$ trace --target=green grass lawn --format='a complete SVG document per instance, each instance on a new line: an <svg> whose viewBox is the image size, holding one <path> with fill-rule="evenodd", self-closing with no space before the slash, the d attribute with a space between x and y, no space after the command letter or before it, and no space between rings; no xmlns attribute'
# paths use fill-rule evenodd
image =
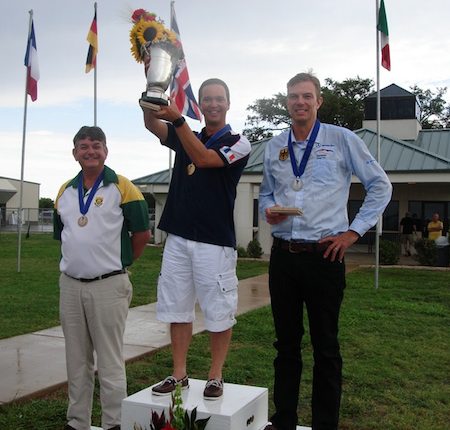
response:
<svg viewBox="0 0 450 430"><path fill-rule="evenodd" d="M10 233L0 233L0 265L1 269L0 286L0 300L2 304L0 308L0 339L27 333L46 328L59 325L59 289L58 285L59 273L60 244L49 234L33 234L26 240L22 235L21 266L21 272L17 273L17 235ZM145 249L143 256L130 267L133 292L132 307L154 302L156 301L156 284L159 273L162 255L162 247L149 247ZM238 278L243 279L267 272L267 262L261 261L239 261L237 269Z"/></svg>
<svg viewBox="0 0 450 430"><path fill-rule="evenodd" d="M450 272L397 269L381 269L378 291L373 288L373 270L363 269L349 273L341 316L340 335L344 364L344 380L340 430L449 430L450 413ZM31 237L24 242L23 273L15 274L14 252L5 250L14 242L3 234L0 238L0 255L4 277L0 281L0 299L2 303L1 327L5 335L9 331L2 328L6 323L12 333L20 323L23 329L29 324L18 320L36 319L33 324L41 324L41 328L58 324L57 315L57 270L58 248L50 239ZM224 378L228 382L268 387L270 392L269 413L273 412L272 397L273 376L272 363L275 354L272 345L274 338L270 307L265 307L238 317L229 354L224 371ZM42 399L0 406L0 429L61 429L65 423L66 393L61 389ZM170 348L164 348L127 366L129 393L134 393L158 381L172 371ZM161 253L161 249L149 248L144 257L133 269L133 282L135 286L135 305L145 303L154 293ZM188 366L191 378L205 379L209 364L208 337L205 333L194 336L189 355ZM305 425L310 424L310 411L312 362L309 338L304 336L304 368L299 409L300 422ZM266 262L240 262L240 271L250 276L266 271ZM95 392L94 425L99 425L98 391ZM40 318L34 318L40 306L48 309L42 309ZM16 293L10 284L14 284L23 294ZM6 272L3 265L6 256L8 264ZM9 301L8 297L14 298L14 308ZM9 326L8 318L17 320ZM34 296L39 305L31 302ZM14 311L22 315L10 315Z"/></svg>

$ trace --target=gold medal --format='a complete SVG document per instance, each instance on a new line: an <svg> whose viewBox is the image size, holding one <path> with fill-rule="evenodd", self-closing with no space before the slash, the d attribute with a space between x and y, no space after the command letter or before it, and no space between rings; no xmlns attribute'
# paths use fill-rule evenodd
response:
<svg viewBox="0 0 450 430"><path fill-rule="evenodd" d="M86 226L88 222L88 218L84 215L82 215L78 220L78 224L81 228L82 227Z"/></svg>
<svg viewBox="0 0 450 430"><path fill-rule="evenodd" d="M186 169L189 176L193 175L196 169L196 167L194 163L190 163L187 167Z"/></svg>

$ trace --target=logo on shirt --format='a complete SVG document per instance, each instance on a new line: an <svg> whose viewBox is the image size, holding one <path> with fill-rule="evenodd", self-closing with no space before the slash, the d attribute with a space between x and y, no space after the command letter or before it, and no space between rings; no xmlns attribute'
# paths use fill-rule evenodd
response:
<svg viewBox="0 0 450 430"><path fill-rule="evenodd" d="M94 202L95 206L99 207L102 206L103 202L103 200L104 200L102 196L99 196L95 198Z"/></svg>
<svg viewBox="0 0 450 430"><path fill-rule="evenodd" d="M230 147L222 147L220 150L225 156L230 164L236 159L236 156L232 151Z"/></svg>
<svg viewBox="0 0 450 430"><path fill-rule="evenodd" d="M279 159L280 161L284 161L288 159L289 155L289 152L287 147L281 149L279 155Z"/></svg>

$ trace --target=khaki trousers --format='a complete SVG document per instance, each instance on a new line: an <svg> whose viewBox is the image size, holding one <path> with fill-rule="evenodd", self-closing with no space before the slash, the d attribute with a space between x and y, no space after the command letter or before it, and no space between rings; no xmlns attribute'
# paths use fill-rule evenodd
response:
<svg viewBox="0 0 450 430"><path fill-rule="evenodd" d="M68 424L79 430L90 430L95 374L94 351L96 355L102 413L102 428L108 429L121 423L121 402L127 395L125 364L123 358L123 337L128 310L132 295L132 287L127 274L118 275L102 280L84 283L61 274L60 279L60 318L65 340L69 403L67 413Z"/></svg>

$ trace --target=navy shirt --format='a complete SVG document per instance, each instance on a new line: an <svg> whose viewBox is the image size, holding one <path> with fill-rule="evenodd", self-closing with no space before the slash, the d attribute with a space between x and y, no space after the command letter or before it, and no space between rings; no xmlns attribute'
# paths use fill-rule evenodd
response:
<svg viewBox="0 0 450 430"><path fill-rule="evenodd" d="M176 152L175 161L168 196L158 228L169 233L177 235L189 240L223 246L236 247L235 229L233 216L237 185L249 156L251 146L246 138L229 131L217 140L210 148L216 151L224 161L224 166L219 168L201 168L197 167L192 175L188 175L187 166L192 163L184 149L172 125L168 123L168 136L167 141L162 143ZM205 144L210 136L205 136L204 129L198 137Z"/></svg>

